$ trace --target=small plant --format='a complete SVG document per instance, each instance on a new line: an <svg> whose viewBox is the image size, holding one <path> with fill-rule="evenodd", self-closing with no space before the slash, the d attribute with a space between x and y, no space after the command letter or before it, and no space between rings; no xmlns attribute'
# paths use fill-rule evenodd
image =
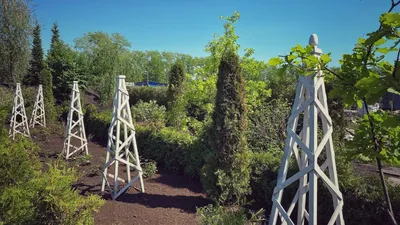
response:
<svg viewBox="0 0 400 225"><path fill-rule="evenodd" d="M133 108L132 106L132 115L136 122L139 122L148 123L157 127L162 127L165 125L165 121L166 109L164 106L159 106L156 101L151 100L150 102L144 102L140 100Z"/></svg>
<svg viewBox="0 0 400 225"><path fill-rule="evenodd" d="M90 171L91 171L88 175L88 176L93 177L99 175L100 175L101 169L102 171L102 166L92 165L90 167Z"/></svg>
<svg viewBox="0 0 400 225"><path fill-rule="evenodd" d="M76 158L76 165L80 166L84 166L85 165L90 164L91 158L92 160L92 155L90 154L86 155L81 155Z"/></svg>
<svg viewBox="0 0 400 225"><path fill-rule="evenodd" d="M151 178L154 174L158 172L157 165L157 164L154 160L142 159L141 160L142 168L143 172L143 176L146 178Z"/></svg>
<svg viewBox="0 0 400 225"><path fill-rule="evenodd" d="M243 207L239 206L224 207L220 205L214 205L210 204L200 208L196 208L198 219L199 224L206 225L230 225L259 224L262 220L261 215L264 211L262 209L255 213L251 213L251 216L248 220L246 211Z"/></svg>

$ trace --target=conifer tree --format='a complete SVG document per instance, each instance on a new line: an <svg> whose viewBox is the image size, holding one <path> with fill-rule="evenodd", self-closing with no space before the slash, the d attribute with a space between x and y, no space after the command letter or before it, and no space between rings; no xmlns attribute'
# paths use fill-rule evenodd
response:
<svg viewBox="0 0 400 225"><path fill-rule="evenodd" d="M246 134L247 124L247 109L245 103L245 83L239 61L238 55L233 50L229 50L222 56L219 68L217 86L217 93L214 113L212 117L213 121L211 137L214 137L211 141L215 154L207 160L207 164L203 169L203 174L202 181L207 192L215 200L224 204L243 199L249 191L250 168L249 167L249 150L247 146Z"/></svg>
<svg viewBox="0 0 400 225"><path fill-rule="evenodd" d="M185 110L186 106L184 102L183 96L184 88L183 86L185 81L185 74L184 65L181 61L177 61L172 67L170 71L169 78L169 82L167 94L168 103L167 105L169 114L168 119L168 124L175 126L180 126L183 118L186 114Z"/></svg>
<svg viewBox="0 0 400 225"><path fill-rule="evenodd" d="M57 86L57 78L55 74L58 70L57 59L56 61L57 56L56 54L57 50L56 49L60 42L60 37L58 27L59 26L55 23L53 23L53 26L51 30L52 32L51 43L50 48L48 52L47 59L47 63L50 70L52 74L52 81L53 85Z"/></svg>
<svg viewBox="0 0 400 225"><path fill-rule="evenodd" d="M57 23L53 23L53 26L51 30L52 32L51 44L51 48L54 48L54 43L59 43L60 41L60 37Z"/></svg>
<svg viewBox="0 0 400 225"><path fill-rule="evenodd" d="M37 86L39 84L40 80L40 75L42 71L44 66L43 61L43 54L42 43L40 33L40 25L37 23L33 31L33 45L31 53L30 67L29 68L28 73L25 78L24 83L27 85Z"/></svg>

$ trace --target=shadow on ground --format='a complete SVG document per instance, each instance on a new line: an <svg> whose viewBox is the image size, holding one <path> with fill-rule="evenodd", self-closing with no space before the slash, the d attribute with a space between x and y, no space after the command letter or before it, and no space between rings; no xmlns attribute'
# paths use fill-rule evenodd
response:
<svg viewBox="0 0 400 225"><path fill-rule="evenodd" d="M188 213L196 213L196 207L201 207L212 203L211 200L205 198L200 196L180 196L182 195L174 196L170 196L157 194L141 193L133 194L125 193L118 197L116 201L128 203L134 203L143 205L150 208L176 208Z"/></svg>

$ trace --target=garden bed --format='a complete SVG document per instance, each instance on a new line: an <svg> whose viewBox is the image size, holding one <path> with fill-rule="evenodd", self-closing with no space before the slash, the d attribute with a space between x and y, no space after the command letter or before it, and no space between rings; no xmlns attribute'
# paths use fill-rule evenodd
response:
<svg viewBox="0 0 400 225"><path fill-rule="evenodd" d="M88 148L92 158L89 164L83 164L77 168L82 175L74 187L80 190L83 195L90 193L102 195L106 202L99 212L95 216L95 224L127 224L196 224L196 207L201 207L211 203L202 192L202 187L199 181L180 175L173 174L162 170L151 177L144 180L145 186L145 193L138 193L137 189L131 188L115 200L111 200L109 195L100 192L101 184L100 169L103 165L105 156L105 147L96 143L89 142ZM44 138L38 138L35 140L41 148L40 155L43 162L49 160L54 160L62 150L63 144L63 138L57 134L51 134ZM71 164L76 164L77 162L72 161Z"/></svg>

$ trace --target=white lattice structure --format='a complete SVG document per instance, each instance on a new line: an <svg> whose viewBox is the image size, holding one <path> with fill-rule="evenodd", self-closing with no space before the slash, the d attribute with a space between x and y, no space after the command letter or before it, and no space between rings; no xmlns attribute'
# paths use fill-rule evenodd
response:
<svg viewBox="0 0 400 225"><path fill-rule="evenodd" d="M78 81L74 81L71 96L70 108L67 119L65 138L63 152L63 156L68 160L72 155L84 152L88 156L88 144L85 131L82 111L80 99L80 94L79 90Z"/></svg>
<svg viewBox="0 0 400 225"><path fill-rule="evenodd" d="M327 99L324 82L323 74L321 70L316 70L315 76L299 76L296 92L296 96L288 122L287 133L287 137L281 166L278 176L277 185L274 190L272 199L273 203L269 223L271 225L277 224L278 217L282 224L295 224L300 225L304 224L307 219L309 225L317 225L317 207L318 191L317 182L318 178L322 180L324 184L328 189L332 196L334 210L328 224L344 225L342 210L343 204L343 199L342 194L339 189L332 138L332 121L328 111ZM287 210L281 205L281 201L284 189L297 181L299 182L299 188ZM287 178L288 167L292 154L295 158L300 171L289 178ZM319 57L323 52L317 47L318 41L317 35L312 34L308 43L314 47L313 54ZM300 117L303 112L303 125L301 133L296 135L296 130ZM297 223L294 223L291 218L291 214L297 204ZM322 138L318 139L318 122L320 119L322 126ZM325 149L326 156L321 157L321 153ZM324 160L320 166L318 160ZM326 175L325 170L329 170L329 175ZM308 206L306 200L307 192L308 194Z"/></svg>
<svg viewBox="0 0 400 225"><path fill-rule="evenodd" d="M41 126L46 127L45 111L44 106L43 92L42 85L39 85L33 110L30 122L30 127L34 128L36 124L40 125Z"/></svg>
<svg viewBox="0 0 400 225"><path fill-rule="evenodd" d="M104 191L106 184L112 192L111 194L113 199L115 199L139 179L141 192L144 192L144 185L142 175L142 169L140 164L135 135L135 129L133 124L129 101L129 95L126 88L124 75L119 75L117 79L116 91L114 97L112 120L108 132L108 142L106 152L106 161L103 170L102 191ZM119 173L123 172L120 167L120 163L126 166L126 180L119 177ZM134 169L138 174L131 179L131 169ZM123 182L123 188L119 188L119 182ZM133 155L129 148L133 147ZM113 184L108 181L110 176L111 180ZM110 169L113 173L108 173Z"/></svg>
<svg viewBox="0 0 400 225"><path fill-rule="evenodd" d="M26 115L24 103L24 100L22 94L20 83L17 83L15 93L13 104L12 115L10 125L9 135L14 141L16 133L17 134L21 134L27 137L30 137L30 134L28 124L28 119Z"/></svg>

